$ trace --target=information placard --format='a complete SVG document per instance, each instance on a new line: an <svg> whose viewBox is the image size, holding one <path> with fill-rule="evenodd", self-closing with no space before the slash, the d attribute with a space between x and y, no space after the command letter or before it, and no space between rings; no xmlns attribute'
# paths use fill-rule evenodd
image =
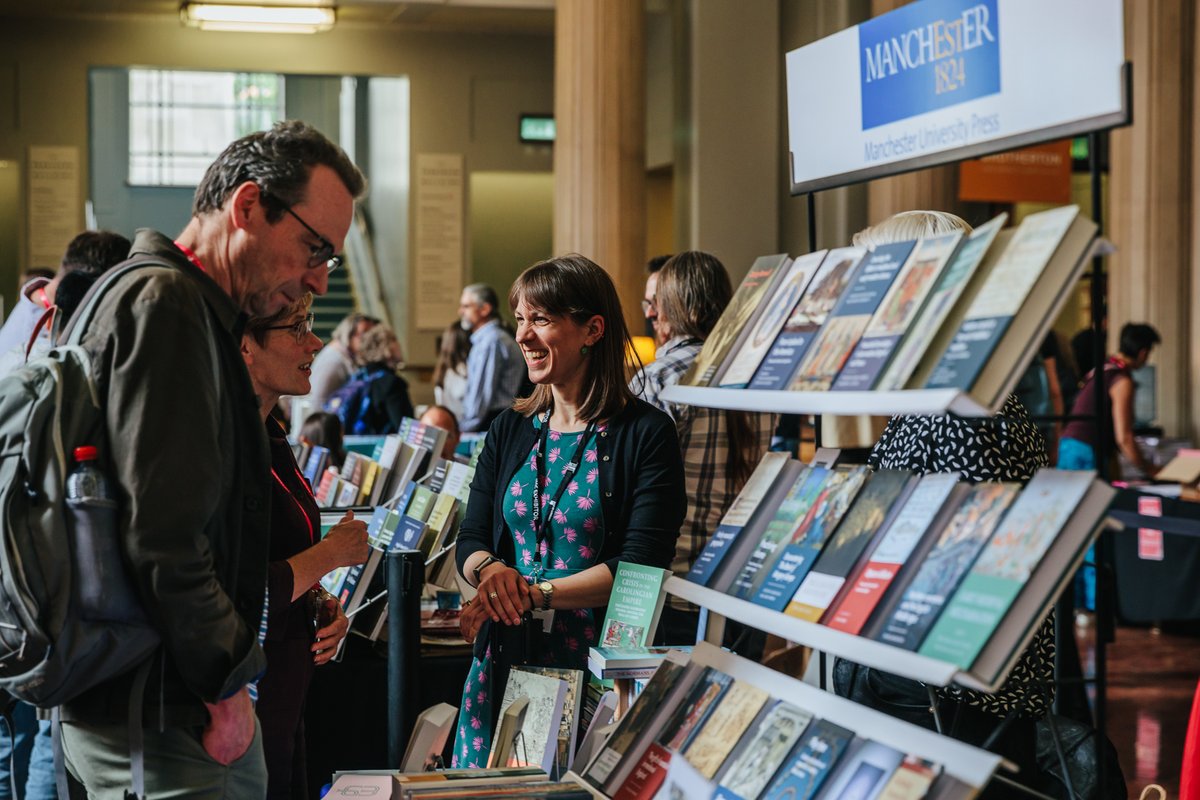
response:
<svg viewBox="0 0 1200 800"><path fill-rule="evenodd" d="M1123 0L920 0L786 54L786 66L792 194L801 194L1129 123L1124 68Z"/></svg>

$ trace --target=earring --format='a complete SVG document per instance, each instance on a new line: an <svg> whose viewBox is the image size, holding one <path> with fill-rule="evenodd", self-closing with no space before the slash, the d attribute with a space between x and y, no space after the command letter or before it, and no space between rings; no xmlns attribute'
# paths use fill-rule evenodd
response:
<svg viewBox="0 0 1200 800"><path fill-rule="evenodd" d="M587 355L589 351L589 347L587 345L583 345L582 347L581 345L580 351L582 355Z"/></svg>

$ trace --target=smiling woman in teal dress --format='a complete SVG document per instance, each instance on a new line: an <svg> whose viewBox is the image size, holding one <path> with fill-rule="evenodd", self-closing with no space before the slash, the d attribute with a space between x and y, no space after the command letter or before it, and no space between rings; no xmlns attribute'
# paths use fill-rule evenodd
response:
<svg viewBox="0 0 1200 800"><path fill-rule="evenodd" d="M533 265L515 281L509 297L517 322L517 337L536 389L530 397L518 401L492 424L479 461L457 547L457 564L464 578L478 589L477 600L462 613L463 638L475 643L475 658L465 685L453 750L456 767L486 766L495 720L512 657L494 645L532 610L550 619L546 633L537 619L529 628L533 642L522 658L534 664L584 669L588 650L597 640L596 611L607 603L617 563L621 560L668 568L686 507L683 471L674 425L668 416L632 396L626 385L624 362L630 339L613 282L601 268L582 256L567 256Z"/></svg>

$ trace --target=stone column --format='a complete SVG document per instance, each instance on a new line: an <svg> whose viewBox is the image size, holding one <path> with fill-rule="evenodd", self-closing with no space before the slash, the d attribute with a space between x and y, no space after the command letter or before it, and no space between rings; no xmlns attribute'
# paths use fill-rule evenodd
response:
<svg viewBox="0 0 1200 800"><path fill-rule="evenodd" d="M1193 140L1196 82L1194 48L1196 39L1195 0L1126 0L1126 56L1133 64L1133 125L1111 133L1110 182L1110 218L1105 225L1106 235L1117 245L1117 253L1108 259L1109 350L1115 349L1120 328L1126 322L1148 322L1157 328L1164 339L1151 362L1157 365L1158 418L1168 435L1192 435L1200 415L1192 385L1200 365L1200 348L1190 347L1190 340L1200 329L1200 307L1197 303L1196 209L1193 199L1193 171L1197 150Z"/></svg>
<svg viewBox="0 0 1200 800"><path fill-rule="evenodd" d="M560 0L556 6L555 83L555 112L557 127L554 159L555 189L554 226L554 253L579 252L608 270L617 287L628 323L635 332L642 329L640 303L644 286L645 228L645 26L643 0Z"/></svg>

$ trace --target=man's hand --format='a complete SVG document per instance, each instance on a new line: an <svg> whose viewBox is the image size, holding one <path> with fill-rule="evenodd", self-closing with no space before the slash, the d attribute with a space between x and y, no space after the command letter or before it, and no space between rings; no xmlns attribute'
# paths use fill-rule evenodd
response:
<svg viewBox="0 0 1200 800"><path fill-rule="evenodd" d="M202 733L201 742L206 752L219 764L227 766L238 759L247 752L253 740L255 732L255 714L247 689L243 688L235 694L215 704L205 704L211 716Z"/></svg>
<svg viewBox="0 0 1200 800"><path fill-rule="evenodd" d="M340 604L334 597L328 597L323 600L327 612L332 612L334 617L330 624L315 632L315 642L310 648L315 654L313 663L319 666L327 663L336 655L338 646L341 641L348 634L349 622Z"/></svg>

